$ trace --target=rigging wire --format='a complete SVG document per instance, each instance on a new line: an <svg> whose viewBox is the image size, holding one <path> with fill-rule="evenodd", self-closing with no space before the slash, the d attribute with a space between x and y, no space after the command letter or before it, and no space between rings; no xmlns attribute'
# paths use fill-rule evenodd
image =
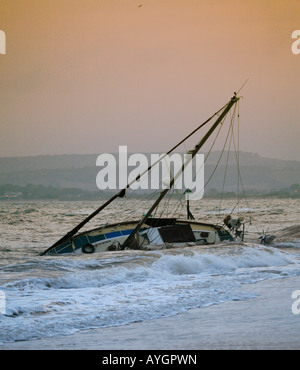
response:
<svg viewBox="0 0 300 370"><path fill-rule="evenodd" d="M227 105L226 103L222 108L221 108L195 129L183 139L169 150L166 154L165 152L162 157L153 164L150 166L134 180L127 184L125 188L120 191L121 194L122 190L127 191L131 185L139 179L146 173L151 171L153 167L161 162L163 158L164 158L169 154L173 152L177 147L184 143L199 130L203 127L224 109ZM95 211L86 219L80 224L76 226L76 232L78 232L79 228L82 228L85 223L86 223L103 209L109 205L113 199L114 198L110 198L106 203L104 207L103 205ZM70 234L74 232L75 229L74 229L66 235L57 242L56 243L60 242L62 240L67 237L70 237ZM127 197L125 197L124 205L126 203ZM158 191L154 193L157 195Z"/></svg>
<svg viewBox="0 0 300 370"><path fill-rule="evenodd" d="M166 153L163 154L155 163L150 166L147 170L140 174L140 179L147 171L147 173L151 173L151 171L157 164L161 163L164 158L169 154L173 152L176 148L182 144L185 146L185 142L199 130L207 124L227 106L227 104L226 104L211 116L204 122L201 124L182 140ZM150 198L149 200L154 198L159 193L159 189L155 192L151 194L153 194ZM129 197L125 196L124 198L123 206L126 202L126 200L130 198L130 194L129 193ZM126 190L127 191L132 183L131 181L131 183L127 185ZM133 194L132 190L131 194ZM134 212L133 210L132 213Z"/></svg>
<svg viewBox="0 0 300 370"><path fill-rule="evenodd" d="M225 143L222 150L216 165L208 180L205 182L204 189L213 176L219 164L225 149L228 139L230 131L232 132L232 128L235 114L236 110L236 106L235 105L233 115L230 111L231 119L230 126L226 138ZM175 190L178 192L178 190L173 187L170 195L166 198L159 217L162 217L165 213L169 213L170 202L174 194ZM185 141L194 134L202 127L211 120L214 116L219 114L225 106L224 106L206 121L198 127L175 147L168 153L170 153L181 144L185 145ZM209 157L221 130L223 126L227 116L222 120L222 121L216 135L210 148L205 158L203 165ZM182 210L185 205L182 201L183 193L179 198L178 204L176 210L175 208L174 214L178 212L179 206ZM159 192L159 189L149 195L146 200L150 200L155 198ZM131 198L134 191L132 191L125 197L123 205L126 205L127 200ZM161 162L166 155L164 155L158 162L153 165L156 165ZM159 206L155 209L154 216L158 212ZM231 144L232 136L230 139L230 144L228 153L229 153ZM148 173L151 173L153 166ZM195 181L196 173L193 181L191 182ZM228 154L227 156L227 164L228 162ZM223 196L223 188L222 190L222 198ZM224 178L226 174L226 170L224 176ZM201 169L197 171L199 172ZM133 211L129 213L133 213ZM227 165L226 168L227 171ZM223 185L224 188L224 182Z"/></svg>
<svg viewBox="0 0 300 370"><path fill-rule="evenodd" d="M228 166L229 161L230 151L232 141L233 133L234 119L236 111L235 109L234 113L231 118L231 122L229 127L228 134L231 133L230 137L228 150L227 153L226 163L223 180L222 187L220 202L219 207L219 215L221 212L221 208L224 192L224 190L226 178ZM223 148L224 151L227 141L226 139L226 141ZM233 108L236 109L236 106ZM228 140L228 135L227 138Z"/></svg>
<svg viewBox="0 0 300 370"><path fill-rule="evenodd" d="M246 204L249 209L250 209L250 205L247 197L242 179L240 167L239 157L239 153L236 148L235 139L233 135L233 142L235 151L235 155L237 166L238 175L239 183L241 187L243 194L243 196L245 199ZM254 224L257 232L260 232L258 228L256 223ZM237 205L233 208L232 212L234 211ZM251 216L250 218L251 222L253 220ZM239 147L239 139L238 141L238 149ZM239 134L239 129L238 132Z"/></svg>
<svg viewBox="0 0 300 370"><path fill-rule="evenodd" d="M218 166L224 152L225 147L228 140L230 130L229 129L226 138L225 143L222 150L218 160L216 164L212 173L209 178L204 185L204 187L200 190L203 191L213 176ZM221 130L223 126L226 119L226 117L225 116L223 120L221 123L215 138L212 143L208 152L205 158L203 166L209 157ZM201 167L195 175L194 179L192 181L194 182L196 177L201 169L203 168ZM175 208L174 214L176 214L180 205L179 203L176 209ZM181 203L182 197L185 195L183 194L182 194L179 200ZM181 209L183 206L184 205L181 205Z"/></svg>
<svg viewBox="0 0 300 370"><path fill-rule="evenodd" d="M237 186L237 198L236 203L232 209L230 215L231 215L238 206L238 211L239 213L240 199L240 190L241 188L247 205L249 209L250 207L244 187L241 175L240 164L240 152L239 154L240 146L239 142L240 130L240 118L239 103L238 106L235 106L230 120L230 124L223 147L217 162L209 178L205 183L204 188L206 187L215 173L218 166L224 153L229 139L229 144L227 154L226 164L222 188L220 205L219 206L219 213L221 213L221 204L223 199L224 193L224 189L228 166L229 160L230 150L233 142L234 151L237 165L237 179L238 177ZM207 157L205 159L205 163L212 150L218 136L226 118L225 117L209 150ZM180 202L177 206L174 212L175 215L181 207L180 212L183 208L184 204L181 200L184 195L183 193L178 201ZM234 133L235 119L236 115L237 117L237 145L236 142ZM255 224L257 231L259 231L256 225ZM237 108L237 114L235 113Z"/></svg>

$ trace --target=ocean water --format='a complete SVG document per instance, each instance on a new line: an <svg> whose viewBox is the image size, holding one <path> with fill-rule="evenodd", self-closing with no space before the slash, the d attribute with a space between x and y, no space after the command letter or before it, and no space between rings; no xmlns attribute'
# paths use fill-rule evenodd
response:
<svg viewBox="0 0 300 370"><path fill-rule="evenodd" d="M226 207L215 200L202 200L191 207L195 218L211 222L221 222L225 215L234 208L234 214L245 217L247 234L244 242L223 243L219 245L198 246L150 251L121 251L86 255L38 256L42 252L97 208L96 202L30 201L6 201L0 203L0 291L5 299L5 308L0 315L0 345L4 343L68 335L84 329L119 326L151 319L174 316L194 308L216 305L231 301L241 301L253 298L255 294L241 289L243 285L271 279L284 279L300 275L300 246L299 199L251 199L249 203L236 205L234 201L226 201ZM136 219L142 216L152 202L128 199L124 202L120 199L89 223L86 229L117 220ZM266 246L259 244L259 238L264 230L276 236L274 244ZM171 201L163 206L172 217L171 210L178 207Z"/></svg>

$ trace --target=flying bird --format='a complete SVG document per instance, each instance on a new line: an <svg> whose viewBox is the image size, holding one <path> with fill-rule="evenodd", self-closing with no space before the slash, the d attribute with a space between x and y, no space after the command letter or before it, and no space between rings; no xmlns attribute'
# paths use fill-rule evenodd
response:
<svg viewBox="0 0 300 370"><path fill-rule="evenodd" d="M137 6L140 7L138 8L142 7L143 4L141 4Z"/></svg>

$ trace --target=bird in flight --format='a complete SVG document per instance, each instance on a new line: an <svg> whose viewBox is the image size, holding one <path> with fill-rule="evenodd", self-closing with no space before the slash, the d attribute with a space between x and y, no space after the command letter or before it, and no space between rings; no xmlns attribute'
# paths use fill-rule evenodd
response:
<svg viewBox="0 0 300 370"><path fill-rule="evenodd" d="M143 4L141 4L137 6L140 7L138 8L142 7Z"/></svg>

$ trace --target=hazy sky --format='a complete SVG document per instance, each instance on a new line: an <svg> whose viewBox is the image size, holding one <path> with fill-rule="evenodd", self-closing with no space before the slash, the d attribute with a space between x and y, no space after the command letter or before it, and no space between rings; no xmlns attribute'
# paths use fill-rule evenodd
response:
<svg viewBox="0 0 300 370"><path fill-rule="evenodd" d="M300 0L43 0L0 0L0 29L6 33L6 55L0 55L0 100L1 104L0 157L48 154L76 154L116 152L119 145L126 145L131 152L145 151L154 152L165 151L226 103L249 77L249 80L241 92L243 98L240 104L240 148L245 151L256 152L264 156L286 159L300 159L299 139L300 97L300 55L292 54L292 32L300 29Z"/></svg>

